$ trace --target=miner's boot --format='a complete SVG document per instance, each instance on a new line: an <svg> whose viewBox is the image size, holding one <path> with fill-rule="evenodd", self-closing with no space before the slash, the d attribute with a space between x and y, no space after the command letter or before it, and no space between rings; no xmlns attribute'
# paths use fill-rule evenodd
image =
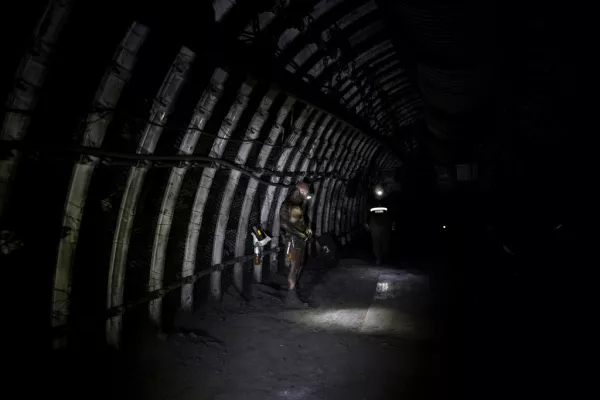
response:
<svg viewBox="0 0 600 400"><path fill-rule="evenodd" d="M289 289L285 301L285 307L291 309L303 309L308 307L308 304L302 302L299 298L295 289Z"/></svg>

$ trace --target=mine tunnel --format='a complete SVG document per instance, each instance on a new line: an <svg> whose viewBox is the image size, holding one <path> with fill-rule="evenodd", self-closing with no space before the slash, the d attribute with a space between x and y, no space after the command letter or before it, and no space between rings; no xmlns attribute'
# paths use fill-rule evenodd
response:
<svg viewBox="0 0 600 400"><path fill-rule="evenodd" d="M67 398L216 399L397 399L505 397L517 388L537 388L532 370L551 374L560 347L549 353L544 341L563 335L566 295L561 281L577 255L583 213L579 196L581 157L575 156L577 51L566 9L546 4L487 1L389 0L203 0L194 1L38 0L3 4L1 93L0 190L1 271L4 275L4 345L16 354L11 366L29 378L22 390Z"/></svg>

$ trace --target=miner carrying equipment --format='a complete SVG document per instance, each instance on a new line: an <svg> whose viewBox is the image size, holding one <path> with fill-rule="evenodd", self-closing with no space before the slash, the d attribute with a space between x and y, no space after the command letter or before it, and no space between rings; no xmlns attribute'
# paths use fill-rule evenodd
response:
<svg viewBox="0 0 600 400"><path fill-rule="evenodd" d="M305 183L298 183L282 205L280 211L280 226L282 230L286 253L290 263L288 278L289 288L285 302L286 308L304 308L308 306L300 300L297 294L296 289L297 282L304 263L307 241L312 238L312 233L305 218L303 209L306 202L309 198L309 186Z"/></svg>

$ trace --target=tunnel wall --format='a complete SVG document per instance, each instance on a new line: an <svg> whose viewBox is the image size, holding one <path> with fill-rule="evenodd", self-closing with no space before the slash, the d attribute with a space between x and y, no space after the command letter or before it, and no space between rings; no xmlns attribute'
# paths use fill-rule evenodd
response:
<svg viewBox="0 0 600 400"><path fill-rule="evenodd" d="M351 199L346 196L346 181L366 167L377 153L382 167L398 166L400 162L377 141L347 123L269 85L229 71L178 43L161 44L160 52L148 47L161 41L147 26L131 20L108 50L95 55L106 66L78 91L80 108L69 110L47 102L48 112L34 113L37 103L63 89L74 93L79 80L61 76L56 78L60 84L47 88L43 76L54 77L48 61L59 42L59 33L69 14L68 2L52 3L40 25L54 30L36 30L34 44L21 61L9 99L9 111L3 116L2 147L7 147L0 162L0 221L23 238L23 250L18 262L41 264L53 278L42 281L52 292L43 299L48 306L48 321L56 333L55 347L66 346L68 332L77 316L110 312L103 324L103 336L110 345L120 346L126 313L134 308L156 326L164 325L164 312L172 307L191 311L207 297L218 300L230 284L241 292L249 277L243 272L249 262L238 259L251 251L250 227L259 224L273 236L270 247L274 251L253 269L255 281L277 271L277 248L280 244L279 210L291 187L303 180L311 182L315 191L307 214L317 236L331 234L342 244L350 243L363 215L364 192ZM79 61L74 46L66 44L60 50L65 61ZM10 146L23 143L36 148L42 159ZM60 118L41 136L46 119L60 109ZM32 210L31 202L43 191L46 206ZM210 277L198 280L189 278L211 267ZM52 149L69 157L44 155ZM231 272L222 264L233 260ZM23 233L37 228L36 236ZM160 150L161 159L150 157Z"/></svg>

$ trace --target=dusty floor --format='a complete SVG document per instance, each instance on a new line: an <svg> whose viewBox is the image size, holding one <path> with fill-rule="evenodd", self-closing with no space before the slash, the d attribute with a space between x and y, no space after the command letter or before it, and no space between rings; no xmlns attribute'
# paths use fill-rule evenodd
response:
<svg viewBox="0 0 600 400"><path fill-rule="evenodd" d="M254 298L249 304L228 294L219 310L214 308L177 318L177 334L156 336L146 344L135 365L128 367L127 385L129 393L144 399L194 399L198 400L273 399L399 399L444 398L445 372L443 353L436 342L430 315L430 288L428 275L409 271L408 266L388 267L372 267L359 260L346 259L336 268L325 271L309 271L302 276L302 295L312 306L307 310L283 311L280 297L286 292L267 285L259 285L254 288Z"/></svg>

